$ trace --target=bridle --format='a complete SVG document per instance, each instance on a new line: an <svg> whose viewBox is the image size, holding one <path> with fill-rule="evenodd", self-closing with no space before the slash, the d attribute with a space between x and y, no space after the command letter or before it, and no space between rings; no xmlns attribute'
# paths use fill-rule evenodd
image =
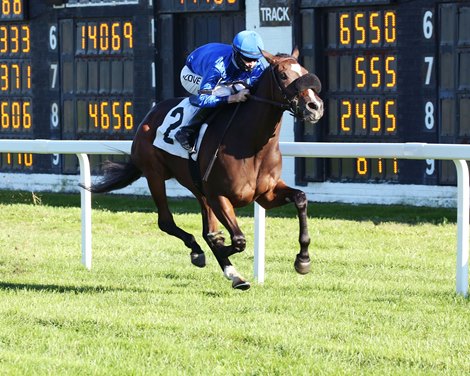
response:
<svg viewBox="0 0 470 376"><path fill-rule="evenodd" d="M311 89L318 94L321 89L321 83L316 75L309 73L297 78L285 87L281 84L276 74L272 65L270 65L268 69L270 69L272 77L271 82L271 90L273 93L273 97L275 97L275 90L279 91L283 101L281 102L260 97L255 95L250 95L250 99L252 99L259 102L266 103L279 108L290 113L297 118L302 118L302 113L298 107L298 97L299 93L306 89ZM273 82L275 83L276 88L273 87Z"/></svg>

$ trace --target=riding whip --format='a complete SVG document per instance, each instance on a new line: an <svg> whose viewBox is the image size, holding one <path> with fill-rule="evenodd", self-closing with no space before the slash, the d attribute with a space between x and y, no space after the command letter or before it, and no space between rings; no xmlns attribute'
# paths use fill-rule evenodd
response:
<svg viewBox="0 0 470 376"><path fill-rule="evenodd" d="M236 107L228 123L223 132L219 142L215 151L207 168L202 180L204 181L202 182L207 182L209 176L215 162L216 158L217 158L219 149L222 142L226 133L230 126L234 118L234 117L238 110L240 105L240 102L238 102Z"/></svg>

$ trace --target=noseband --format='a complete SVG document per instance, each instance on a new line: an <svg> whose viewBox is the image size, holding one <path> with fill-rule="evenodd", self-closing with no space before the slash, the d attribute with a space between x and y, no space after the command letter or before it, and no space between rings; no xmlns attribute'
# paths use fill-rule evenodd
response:
<svg viewBox="0 0 470 376"><path fill-rule="evenodd" d="M280 108L291 113L294 117L301 118L302 114L298 107L298 97L299 93L307 89L311 89L318 93L321 91L321 85L320 81L316 75L309 73L297 78L286 87L282 86L272 66L270 67L272 78L271 83L275 81L278 90L279 90L284 101L280 102L251 95L250 98L260 102L267 103Z"/></svg>
<svg viewBox="0 0 470 376"><path fill-rule="evenodd" d="M318 94L321 90L321 85L320 81L317 76L311 73L309 73L300 77L295 80L284 89L284 92L287 98L291 100L299 93L305 90L310 89L314 90Z"/></svg>

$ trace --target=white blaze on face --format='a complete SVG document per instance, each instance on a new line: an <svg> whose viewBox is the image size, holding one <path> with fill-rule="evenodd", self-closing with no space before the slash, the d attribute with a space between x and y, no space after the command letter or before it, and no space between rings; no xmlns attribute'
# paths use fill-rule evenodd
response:
<svg viewBox="0 0 470 376"><path fill-rule="evenodd" d="M310 101L314 103L316 106L316 116L317 120L323 116L323 112L324 110L323 106L323 102L317 97L312 89L308 89L308 95L310 99ZM302 76L302 68L300 64L291 64L291 70L299 74L299 76Z"/></svg>
<svg viewBox="0 0 470 376"><path fill-rule="evenodd" d="M299 76L302 76L302 68L300 64L296 63L297 64L291 64L291 70L299 74Z"/></svg>
<svg viewBox="0 0 470 376"><path fill-rule="evenodd" d="M318 118L322 117L323 115L324 108L323 107L323 102L317 97L312 89L308 89L308 94L311 102L313 102L316 106L316 110L318 114Z"/></svg>

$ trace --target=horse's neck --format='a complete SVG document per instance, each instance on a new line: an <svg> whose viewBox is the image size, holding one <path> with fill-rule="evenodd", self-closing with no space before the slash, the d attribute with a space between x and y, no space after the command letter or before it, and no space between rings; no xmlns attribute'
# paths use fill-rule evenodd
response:
<svg viewBox="0 0 470 376"><path fill-rule="evenodd" d="M263 159L264 153L270 150L277 150L278 146L283 109L271 103L262 102L252 99L238 106L233 120L235 126L229 126L227 137L224 137L225 151L226 154L233 155L240 159L250 158ZM270 72L265 72L261 78L255 92L253 94L257 97L279 103L280 99L275 97L273 94L277 88L272 81L272 77Z"/></svg>
<svg viewBox="0 0 470 376"><path fill-rule="evenodd" d="M256 102L257 111L253 111L253 127L252 131L265 137L269 136L269 142L277 142L279 138L282 118L284 110L274 104L273 103L280 103L280 99L275 97L276 90L278 90L276 85L273 81L273 78L271 72L266 71L261 80L255 94L258 97L273 102L271 103Z"/></svg>

